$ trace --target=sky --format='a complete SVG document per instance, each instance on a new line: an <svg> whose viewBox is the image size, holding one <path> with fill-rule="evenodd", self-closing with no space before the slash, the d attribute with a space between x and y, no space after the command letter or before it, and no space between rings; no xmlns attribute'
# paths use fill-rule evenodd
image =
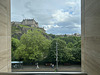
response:
<svg viewBox="0 0 100 75"><path fill-rule="evenodd" d="M58 35L78 33L82 34L81 33L81 0L11 0L11 21L17 21L21 22L24 19L33 19L33 18L38 22L39 26L40 27L44 28L48 34L54 34Z"/></svg>

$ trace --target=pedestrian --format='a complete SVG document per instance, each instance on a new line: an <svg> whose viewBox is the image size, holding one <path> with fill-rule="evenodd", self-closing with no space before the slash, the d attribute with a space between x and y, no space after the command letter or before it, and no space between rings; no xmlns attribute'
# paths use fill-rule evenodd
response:
<svg viewBox="0 0 100 75"><path fill-rule="evenodd" d="M52 68L54 68L54 64L52 64Z"/></svg>
<svg viewBox="0 0 100 75"><path fill-rule="evenodd" d="M36 69L39 69L38 63L36 63Z"/></svg>
<svg viewBox="0 0 100 75"><path fill-rule="evenodd" d="M50 63L50 67L52 67L52 63Z"/></svg>

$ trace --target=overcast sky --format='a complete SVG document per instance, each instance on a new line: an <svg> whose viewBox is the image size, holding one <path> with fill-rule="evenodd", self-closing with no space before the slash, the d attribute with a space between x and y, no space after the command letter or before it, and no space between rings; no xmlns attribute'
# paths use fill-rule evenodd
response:
<svg viewBox="0 0 100 75"><path fill-rule="evenodd" d="M81 0L11 0L11 21L22 21L24 19L30 19L34 18L38 23L40 27L44 27L44 29L45 29L47 33L58 34L66 34L81 33Z"/></svg>

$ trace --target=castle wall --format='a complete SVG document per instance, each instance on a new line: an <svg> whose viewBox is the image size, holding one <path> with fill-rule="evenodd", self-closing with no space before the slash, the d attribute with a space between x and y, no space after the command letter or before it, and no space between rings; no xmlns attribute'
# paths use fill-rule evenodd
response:
<svg viewBox="0 0 100 75"><path fill-rule="evenodd" d="M21 24L21 22L13 22L16 24Z"/></svg>
<svg viewBox="0 0 100 75"><path fill-rule="evenodd" d="M38 27L38 23L33 19L26 19L22 21L21 24L24 25L30 25L30 27Z"/></svg>
<svg viewBox="0 0 100 75"><path fill-rule="evenodd" d="M28 23L26 24L32 25L30 24L34 24L36 23L32 20L30 20L26 22Z"/></svg>
<svg viewBox="0 0 100 75"><path fill-rule="evenodd" d="M82 70L83 72L87 72L88 74L89 75L100 75L100 0L82 0L82 5L81 3L82 7L82 9L81 13L82 11L81 20L81 28L82 26L81 31L81 41L82 39L81 47L82 45L81 49L82 53L81 52L82 56Z"/></svg>
<svg viewBox="0 0 100 75"><path fill-rule="evenodd" d="M11 15L10 10L11 12L10 7L10 0L0 0L0 72L10 72L11 70L11 25L10 21L11 23L10 16L11 16L10 13Z"/></svg>

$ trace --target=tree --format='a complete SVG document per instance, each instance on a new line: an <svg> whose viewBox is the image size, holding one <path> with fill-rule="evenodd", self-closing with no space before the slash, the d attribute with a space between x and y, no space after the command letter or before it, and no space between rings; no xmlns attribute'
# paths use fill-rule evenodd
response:
<svg viewBox="0 0 100 75"><path fill-rule="evenodd" d="M11 41L12 45L11 43L12 47L12 50L15 51L20 44L20 41L18 39L14 38L12 38Z"/></svg>
<svg viewBox="0 0 100 75"><path fill-rule="evenodd" d="M58 53L58 58L59 62L63 62L64 59L62 58L64 57L66 44L65 41L58 39L54 39L53 41L52 39L50 50L49 48L49 53L47 59L46 57L47 62L51 62L55 63L56 55L56 43L57 41Z"/></svg>
<svg viewBox="0 0 100 75"><path fill-rule="evenodd" d="M71 42L70 41L67 45L68 48L73 48L74 46L75 45Z"/></svg>
<svg viewBox="0 0 100 75"><path fill-rule="evenodd" d="M21 43L21 46L18 47L15 53L16 53L16 55L17 59L21 58L22 59L25 61L33 61L31 62L36 61L41 61L42 60L47 56L49 47L50 45L50 41L43 36L38 30L33 30L35 31L30 31L26 33L28 34L23 34L21 37L21 41L20 39Z"/></svg>
<svg viewBox="0 0 100 75"><path fill-rule="evenodd" d="M20 45L20 41L18 39L14 38L12 38L11 41L12 44L10 45L12 46L11 49L12 60L15 60L16 58L14 55L16 50L19 46Z"/></svg>
<svg viewBox="0 0 100 75"><path fill-rule="evenodd" d="M73 59L69 60L69 62L74 64L79 63L81 63L81 40L78 40L80 41L76 41L75 43L70 42L67 44L67 48L70 49L71 49L70 55L72 55Z"/></svg>
<svg viewBox="0 0 100 75"><path fill-rule="evenodd" d="M81 41L82 40L78 41L74 44L74 48L71 49L73 49L72 52L74 58L75 56L75 60L73 62L77 63L81 63Z"/></svg>

